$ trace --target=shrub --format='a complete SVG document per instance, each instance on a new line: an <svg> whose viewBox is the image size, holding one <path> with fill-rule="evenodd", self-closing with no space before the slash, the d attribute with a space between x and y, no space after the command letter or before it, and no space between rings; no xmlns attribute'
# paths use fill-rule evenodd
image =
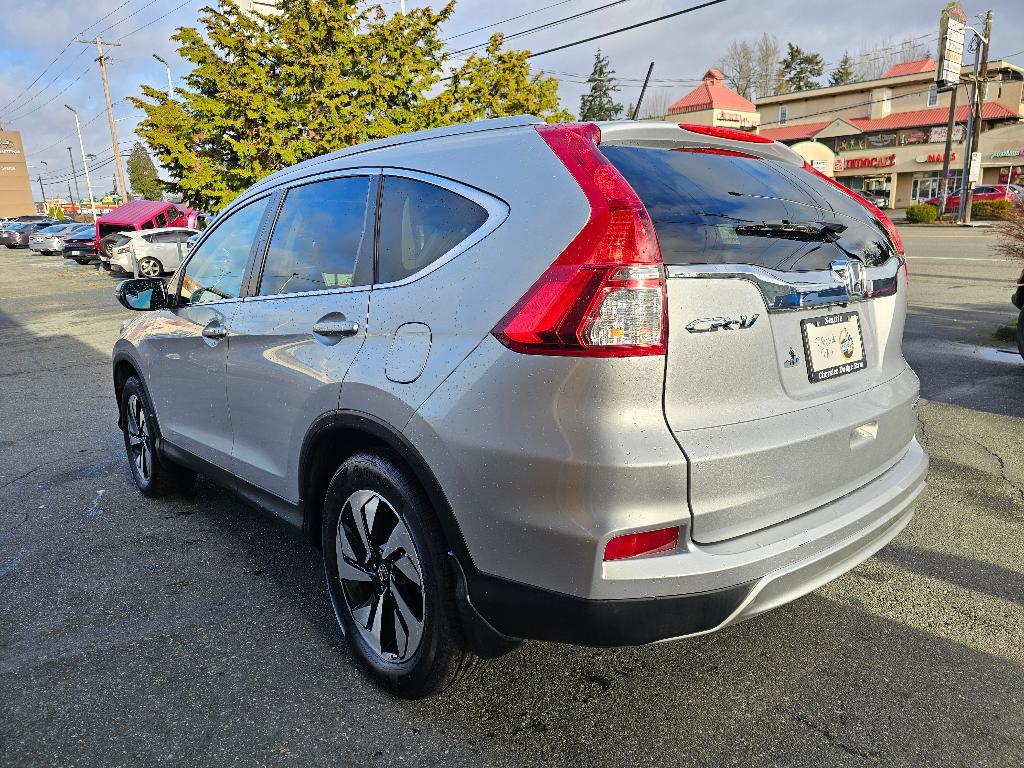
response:
<svg viewBox="0 0 1024 768"><path fill-rule="evenodd" d="M1012 212L1013 204L1010 200L983 200L973 202L971 211L972 219L989 220L1006 220Z"/></svg>
<svg viewBox="0 0 1024 768"><path fill-rule="evenodd" d="M1024 211L1019 207L1012 207L1005 219L998 229L998 240L994 250L1008 257L1024 261Z"/></svg>
<svg viewBox="0 0 1024 768"><path fill-rule="evenodd" d="M924 204L910 205L906 211L906 218L908 222L915 223L931 223L937 220L938 210L936 206Z"/></svg>

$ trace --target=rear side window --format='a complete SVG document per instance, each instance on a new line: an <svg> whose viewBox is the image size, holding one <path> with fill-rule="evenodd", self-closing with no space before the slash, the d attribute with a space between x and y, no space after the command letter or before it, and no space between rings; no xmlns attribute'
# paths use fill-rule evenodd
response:
<svg viewBox="0 0 1024 768"><path fill-rule="evenodd" d="M275 295L349 287L363 281L356 281L357 267L361 259L372 259L372 222L368 221L367 211L371 184L368 176L352 176L311 183L288 190L271 238L259 290L259 296Z"/></svg>
<svg viewBox="0 0 1024 768"><path fill-rule="evenodd" d="M167 222L167 216L163 213L159 213L156 218L156 224L157 228L161 228L166 226Z"/></svg>
<svg viewBox="0 0 1024 768"><path fill-rule="evenodd" d="M602 151L634 188L651 216L666 265L703 264L750 264L783 271L824 270L833 262L855 255L869 265L880 264L894 254L883 227L863 206L810 173L775 162L721 151L602 146Z"/></svg>
<svg viewBox="0 0 1024 768"><path fill-rule="evenodd" d="M488 213L482 206L456 193L422 181L389 175L385 179L380 212L378 258L378 282L385 283L399 281L423 269L450 251L485 223Z"/></svg>

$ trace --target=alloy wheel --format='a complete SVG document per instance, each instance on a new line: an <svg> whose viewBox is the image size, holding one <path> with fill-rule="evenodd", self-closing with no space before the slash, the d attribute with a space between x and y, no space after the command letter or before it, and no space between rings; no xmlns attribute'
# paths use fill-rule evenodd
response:
<svg viewBox="0 0 1024 768"><path fill-rule="evenodd" d="M160 268L158 264L154 259L144 258L138 262L138 270L140 275L151 278L160 276Z"/></svg>
<svg viewBox="0 0 1024 768"><path fill-rule="evenodd" d="M362 637L383 661L395 663L405 661L415 653L422 638L425 615L422 569L409 529L390 503L376 491L360 490L351 494L343 506L337 527L335 552L340 584L353 622Z"/></svg>
<svg viewBox="0 0 1024 768"><path fill-rule="evenodd" d="M149 482L152 474L152 458L149 425L141 399L137 394L133 394L129 397L126 409L128 440L130 458L143 481Z"/></svg>

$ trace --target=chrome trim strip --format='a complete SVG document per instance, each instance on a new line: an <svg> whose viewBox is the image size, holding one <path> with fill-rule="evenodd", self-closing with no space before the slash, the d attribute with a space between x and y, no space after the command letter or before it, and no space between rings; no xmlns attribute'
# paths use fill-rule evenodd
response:
<svg viewBox="0 0 1024 768"><path fill-rule="evenodd" d="M831 270L796 272L785 272L747 264L711 264L671 265L666 268L668 278L729 279L740 279L752 282L760 289L769 313L797 310L812 306L847 304L892 294L896 291L898 270L903 262L894 256L881 265L865 268L867 288L864 295L850 295L846 284Z"/></svg>

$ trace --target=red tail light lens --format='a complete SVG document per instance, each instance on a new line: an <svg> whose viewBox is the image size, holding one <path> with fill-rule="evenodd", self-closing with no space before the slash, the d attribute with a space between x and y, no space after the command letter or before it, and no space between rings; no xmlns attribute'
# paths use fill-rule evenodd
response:
<svg viewBox="0 0 1024 768"><path fill-rule="evenodd" d="M609 561L665 552L674 550L678 546L679 527L672 527L663 529L623 535L611 539L606 546L603 559Z"/></svg>
<svg viewBox="0 0 1024 768"><path fill-rule="evenodd" d="M904 256L904 248L901 237L896 227L883 211L866 198L832 178L816 170L810 164L804 163L804 169L814 174L858 202L876 217L889 235L893 245L900 256Z"/></svg>
<svg viewBox="0 0 1024 768"><path fill-rule="evenodd" d="M681 123L678 127L691 132L726 139L752 143L767 144L774 143L774 140L754 133L736 129L720 127L715 127L702 125Z"/></svg>
<svg viewBox="0 0 1024 768"><path fill-rule="evenodd" d="M615 357L666 353L667 319L664 272L661 255L650 217L633 188L597 148L601 130L594 124L539 125L536 130L569 171L586 196L591 209L589 219L575 238L493 330L495 337L515 352L534 354Z"/></svg>

